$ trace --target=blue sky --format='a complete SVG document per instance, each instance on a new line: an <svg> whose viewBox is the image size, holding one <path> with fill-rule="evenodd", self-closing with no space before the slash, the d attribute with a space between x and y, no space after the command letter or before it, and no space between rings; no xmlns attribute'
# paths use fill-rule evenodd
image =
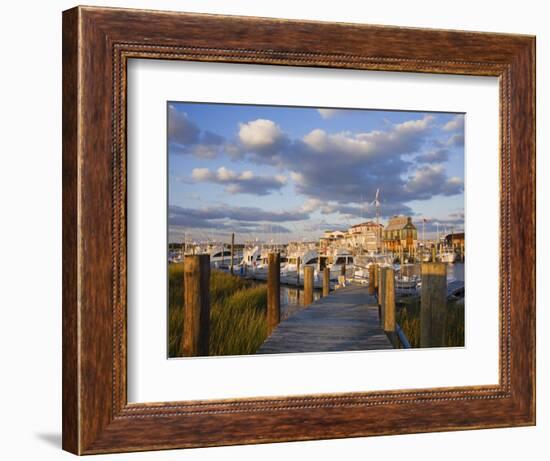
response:
<svg viewBox="0 0 550 461"><path fill-rule="evenodd" d="M184 232L189 240L226 239L234 231L238 242L254 239L282 242L300 239L316 239L326 230L339 229L375 217L375 210L371 203L380 188L381 214L383 224L391 215L402 214L412 216L415 223L427 218L426 236L431 238L438 222L440 230L462 230L464 225L464 114L371 110L339 109L168 102L169 215L169 241L181 241Z"/></svg>

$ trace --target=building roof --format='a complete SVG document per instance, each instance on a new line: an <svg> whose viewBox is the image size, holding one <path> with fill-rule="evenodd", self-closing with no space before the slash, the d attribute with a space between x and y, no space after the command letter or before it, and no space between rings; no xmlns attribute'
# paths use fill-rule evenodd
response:
<svg viewBox="0 0 550 461"><path fill-rule="evenodd" d="M354 228L366 226L378 226L382 227L384 226L373 221L367 221L362 223L356 224L351 226L351 228Z"/></svg>
<svg viewBox="0 0 550 461"><path fill-rule="evenodd" d="M391 218L390 217L388 224L385 228L386 231L400 230L406 227L411 226L416 229L416 227L412 222L411 218L406 216L395 216Z"/></svg>

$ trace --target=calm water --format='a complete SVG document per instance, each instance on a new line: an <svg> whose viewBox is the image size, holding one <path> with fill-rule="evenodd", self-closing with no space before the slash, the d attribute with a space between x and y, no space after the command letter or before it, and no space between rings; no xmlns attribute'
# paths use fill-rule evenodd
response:
<svg viewBox="0 0 550 461"><path fill-rule="evenodd" d="M303 302L304 292L303 288L290 286L281 285L280 293L281 307L281 314L283 319L304 308ZM322 290L314 290L313 297L314 295L314 300L320 299L322 294Z"/></svg>
<svg viewBox="0 0 550 461"><path fill-rule="evenodd" d="M460 281L464 281L465 279L465 267L464 263L454 263L452 264L448 264L447 266L447 270L448 278L453 278Z"/></svg>

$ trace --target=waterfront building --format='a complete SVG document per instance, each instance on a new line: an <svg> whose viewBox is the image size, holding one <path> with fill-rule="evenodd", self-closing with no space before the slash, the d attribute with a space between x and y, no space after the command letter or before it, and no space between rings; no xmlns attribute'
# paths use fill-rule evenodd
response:
<svg viewBox="0 0 550 461"><path fill-rule="evenodd" d="M377 223L373 221L369 221L357 224L350 227L345 237L346 245L349 249L353 249L359 252L377 252L381 246L382 238L383 225Z"/></svg>
<svg viewBox="0 0 550 461"><path fill-rule="evenodd" d="M338 230L331 231L325 231L323 237L320 238L319 243L319 252L324 255L328 254L332 248L341 247L343 243L346 232Z"/></svg>
<svg viewBox="0 0 550 461"><path fill-rule="evenodd" d="M464 246L465 235L463 231L461 232L451 233L446 235L444 238L445 244L447 247L454 248L463 248Z"/></svg>
<svg viewBox="0 0 550 461"><path fill-rule="evenodd" d="M383 232L384 248L388 251L396 253L402 250L406 252L411 253L417 246L418 239L416 226L412 222L412 218L405 216L395 216L389 219L388 223Z"/></svg>

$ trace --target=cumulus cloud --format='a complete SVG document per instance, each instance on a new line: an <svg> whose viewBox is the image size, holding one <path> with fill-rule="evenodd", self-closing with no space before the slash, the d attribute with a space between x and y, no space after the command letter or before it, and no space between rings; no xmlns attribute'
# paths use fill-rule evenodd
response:
<svg viewBox="0 0 550 461"><path fill-rule="evenodd" d="M183 145L192 145L198 142L201 129L200 130L196 124L189 119L187 113L179 111L173 106L169 106L168 115L168 139L172 142Z"/></svg>
<svg viewBox="0 0 550 461"><path fill-rule="evenodd" d="M284 136L280 127L273 121L265 119L258 119L244 123L240 123L239 128L238 137L242 144L248 149L256 151L260 151L273 148Z"/></svg>
<svg viewBox="0 0 550 461"><path fill-rule="evenodd" d="M459 131L463 131L464 129L464 114L458 114L444 125L443 128L444 131L453 132Z"/></svg>
<svg viewBox="0 0 550 461"><path fill-rule="evenodd" d="M266 176L268 175L257 175L250 170L246 170L239 173L225 167L220 167L217 171L213 171L208 168L193 168L191 178L194 182L208 182L225 185L225 191L231 194L244 194L267 195L274 191L280 190L286 184L287 178L282 175Z"/></svg>
<svg viewBox="0 0 550 461"><path fill-rule="evenodd" d="M377 188L390 185L383 190L383 216L388 216L384 210L411 210L402 203L419 198L405 188L404 176L414 164L405 158L405 154L415 154L424 146L433 128L433 116L429 115L421 118L392 125L385 131L377 130L357 133L345 132L331 134L319 129L311 131L300 140L294 142L281 157L281 165L291 170L290 177L297 192L311 198L344 204L357 201L362 197L374 197Z"/></svg>
<svg viewBox="0 0 550 461"><path fill-rule="evenodd" d="M424 136L431 127L433 116L429 115L417 120L413 120L393 125L392 129L385 131L376 130L369 132L352 133L344 132L329 134L320 129L313 130L303 138L303 142L309 147L318 152L340 153L359 157L378 156L389 154L401 154L416 151L424 141Z"/></svg>
<svg viewBox="0 0 550 461"><path fill-rule="evenodd" d="M459 133L461 134L456 134L450 137L447 141L447 145L448 145L452 147L460 147L464 146L464 142L465 138L463 133Z"/></svg>
<svg viewBox="0 0 550 461"><path fill-rule="evenodd" d="M459 194L463 191L463 179L456 177L448 177L443 166L439 164L437 165L425 165L416 170L409 178L405 186L405 190L413 195L417 200L428 199L435 195L445 195L447 196Z"/></svg>
<svg viewBox="0 0 550 461"><path fill-rule="evenodd" d="M203 131L190 119L187 113L178 110L173 106L169 104L168 111L168 141L171 147L172 153L192 155L198 158L209 159L214 158L218 156L225 142L225 138L217 134L207 130Z"/></svg>
<svg viewBox="0 0 550 461"><path fill-rule="evenodd" d="M426 153L419 155L415 157L415 161L419 163L439 163L444 162L448 160L449 156L448 150L443 148L437 148Z"/></svg>

